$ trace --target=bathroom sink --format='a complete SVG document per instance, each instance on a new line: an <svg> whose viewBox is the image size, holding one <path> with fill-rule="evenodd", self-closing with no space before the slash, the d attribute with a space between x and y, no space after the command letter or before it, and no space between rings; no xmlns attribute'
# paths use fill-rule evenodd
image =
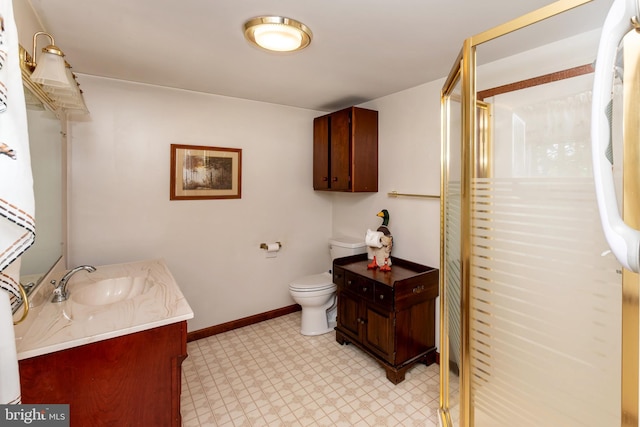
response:
<svg viewBox="0 0 640 427"><path fill-rule="evenodd" d="M101 306L115 303L134 298L147 292L152 288L154 283L146 277L134 277L128 276L126 277L112 278L88 284L80 289L72 290L70 296L73 301L80 304L92 306Z"/></svg>

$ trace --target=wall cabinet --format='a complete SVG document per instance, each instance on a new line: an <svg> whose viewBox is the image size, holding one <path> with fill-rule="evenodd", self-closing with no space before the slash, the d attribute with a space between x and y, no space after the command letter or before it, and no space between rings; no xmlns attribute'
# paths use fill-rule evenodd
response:
<svg viewBox="0 0 640 427"><path fill-rule="evenodd" d="M186 356L186 320L169 325L76 347L19 361L22 398L22 403L39 404L70 404L70 423L71 427L98 426L181 426L180 403L181 381L181 365Z"/></svg>
<svg viewBox="0 0 640 427"><path fill-rule="evenodd" d="M350 192L378 192L378 111L355 107L351 107L330 114L315 118L313 136L313 185L315 190Z"/></svg>
<svg viewBox="0 0 640 427"><path fill-rule="evenodd" d="M333 281L337 285L338 305L336 340L341 344L352 343L375 358L385 369L387 378L395 384L403 381L407 370L416 363L420 362L428 365L436 361L435 332L435 300L438 295L439 277L439 270L394 257L391 271L383 272L377 269L371 270L367 269L368 260L366 254L334 259L333 268Z"/></svg>

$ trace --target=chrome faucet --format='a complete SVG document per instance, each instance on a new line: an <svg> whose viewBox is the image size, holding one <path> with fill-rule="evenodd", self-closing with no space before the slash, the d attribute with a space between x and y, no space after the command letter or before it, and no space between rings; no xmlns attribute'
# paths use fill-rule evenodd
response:
<svg viewBox="0 0 640 427"><path fill-rule="evenodd" d="M76 267L69 271L62 277L58 283L54 280L50 282L54 287L52 302L62 302L68 299L69 293L67 290L67 284L71 277L76 273L82 270L84 270L90 273L97 271L95 267L88 265L83 265Z"/></svg>

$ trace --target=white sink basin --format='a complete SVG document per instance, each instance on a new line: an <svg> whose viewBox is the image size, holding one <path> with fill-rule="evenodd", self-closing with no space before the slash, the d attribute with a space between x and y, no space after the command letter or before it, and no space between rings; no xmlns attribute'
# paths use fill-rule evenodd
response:
<svg viewBox="0 0 640 427"><path fill-rule="evenodd" d="M76 290L72 290L70 296L73 301L80 304L92 306L100 306L107 305L133 298L147 292L154 286L154 282L145 277L132 277L128 276L126 277L112 278L93 283Z"/></svg>

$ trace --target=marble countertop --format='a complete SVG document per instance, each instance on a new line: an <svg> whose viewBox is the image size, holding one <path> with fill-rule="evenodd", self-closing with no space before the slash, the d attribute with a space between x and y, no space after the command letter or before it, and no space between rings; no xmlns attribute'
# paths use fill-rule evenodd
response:
<svg viewBox="0 0 640 427"><path fill-rule="evenodd" d="M96 266L96 271L92 273L81 271L72 276L68 283L69 300L59 303L51 303L52 287L48 284L40 285L30 305L31 309L25 322L15 326L16 346L19 360L150 329L194 318L193 312L164 261L159 259L153 260L102 266ZM112 279L127 280L133 277L138 287L128 298L115 302L105 299L102 304L96 305L87 302L86 295L89 288L96 290Z"/></svg>

